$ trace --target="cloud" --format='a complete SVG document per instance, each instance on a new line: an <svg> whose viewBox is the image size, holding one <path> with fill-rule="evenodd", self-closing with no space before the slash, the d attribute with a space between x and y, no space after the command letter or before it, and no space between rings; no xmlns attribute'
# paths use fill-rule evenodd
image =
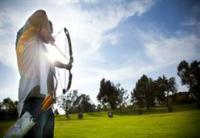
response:
<svg viewBox="0 0 200 138"><path fill-rule="evenodd" d="M52 3L57 5L58 6L63 6L71 4L80 4L82 2L83 3L87 3L88 5L88 3L92 4L97 3L100 1L98 0L60 0L52 1L46 0L46 2L52 2Z"/></svg>
<svg viewBox="0 0 200 138"><path fill-rule="evenodd" d="M140 1L122 2L116 2L105 4L99 6L99 3L95 3L93 8L77 8L77 5L70 6L66 8L59 7L60 15L53 11L58 9L51 11L47 9L47 13L49 13L50 17L53 21L55 28L55 32L60 29L57 28L66 25L70 32L71 37L73 46L75 60L74 67L74 74L81 74L75 76L74 80L80 80L76 83L72 85L79 87L84 88L88 86L93 82L99 81L102 76L107 76L114 71L105 70L100 67L96 67L95 65L105 63L107 62L100 50L104 45L102 44L106 41L114 45L118 43L118 40L121 34L110 31L113 29L117 28L120 23L124 21L128 18L132 16L141 16L151 8L153 4L153 1L145 0ZM122 71L126 72L125 68L114 72L118 73L123 74ZM91 68L95 71L91 73L91 70L88 70L88 68ZM61 14L65 12L67 14Z"/></svg>
<svg viewBox="0 0 200 138"><path fill-rule="evenodd" d="M105 45L102 44L106 41L114 45L118 43L119 36L121 35L111 30L118 27L120 23L124 22L127 19L132 16L141 16L151 8L154 3L152 0L147 0L125 1L105 1L101 3L101 1L85 0L86 8L78 1L74 1L68 0L64 2L59 0L57 4L51 1L46 1L45 6L37 5L27 8L26 7L26 11L22 9L19 11L13 10L8 7L4 8L0 13L0 17L4 17L0 21L0 33L6 32L9 28L11 33L4 35L7 39L0 43L0 59L2 63L9 66L17 71L16 58L14 45L15 41L15 36L17 31L24 23L30 14L36 9L41 7L46 10L50 20L52 20L54 27L55 32L66 26L69 30L72 39L73 49L75 60L73 69L75 82L72 84L72 88L79 89L94 90L94 88L98 87L98 84L102 76L106 76L115 80L122 80L126 79L127 75L123 76L127 71L132 72L132 67L125 67L114 70L108 70L103 67L96 66L107 62L102 53L100 49ZM65 44L62 42L58 42L58 45L62 47ZM3 27L8 23L9 23L9 26ZM120 77L113 77L113 75L118 76ZM93 73L90 69L93 68ZM15 87L16 91L18 89ZM5 88L4 90L9 90ZM88 4L92 4L92 6ZM106 2L107 4L103 3Z"/></svg>
<svg viewBox="0 0 200 138"><path fill-rule="evenodd" d="M175 37L168 37L163 34L153 34L145 33L144 47L145 47L146 52L146 56L155 64L160 64L164 66L167 65L172 64L176 64L180 62L180 61L184 59L187 60L198 59L200 58L199 54L200 50L199 45L200 41L198 37L198 36L191 34L185 36Z"/></svg>
<svg viewBox="0 0 200 138"><path fill-rule="evenodd" d="M80 78L84 78L86 79L81 81L86 81L88 80L88 84L92 84L96 79L96 85L103 77L109 79L115 82L121 82L129 80L133 81L138 79L143 74L149 74L155 72L157 72L170 66L176 68L180 61L184 59L189 61L194 60L199 60L200 58L199 54L200 50L199 43L200 45L200 41L197 36L193 34L189 34L180 36L168 36L162 32L149 30L150 31L139 29L138 28L137 32L140 39L141 47L144 47L143 55L140 55L136 58L132 57L132 58L128 57L128 60L125 60L123 64L118 65L117 68L94 68L88 69L86 74L90 74L91 74L89 79L86 75ZM176 72L172 72L172 74L176 75ZM180 87L181 90L186 88ZM106 64L112 64L111 62ZM87 83L84 83L85 87ZM158 74L161 75L163 74ZM128 88L131 89L133 88Z"/></svg>
<svg viewBox="0 0 200 138"><path fill-rule="evenodd" d="M55 16L55 20L56 19L63 21L58 24L67 24L71 33L72 40L74 47L75 58L74 71L74 81L72 88L78 88L84 90L93 90L97 91L99 86L99 81L104 77L111 80L115 82L121 82L129 80L133 81L138 79L142 74L146 74L160 70L171 65L175 65L183 59L193 59L199 56L197 54L197 45L199 42L198 37L194 35L189 35L177 37L175 36L167 37L164 33L152 31L155 29L149 28L149 31L138 28L135 33L137 33L139 40L140 38L141 47L143 47L145 51L143 52L144 58L139 55L137 59L131 58L124 63L119 65L115 69L107 67L99 65L103 65L119 64L115 62L109 63L104 57L104 55L100 49L104 46L103 43L108 40L113 45L117 44L121 35L113 31L112 30L118 27L120 23L132 16L141 16L151 8L154 3L153 1L131 1L131 3L109 3L109 1L107 5L96 7L94 3L94 8L84 10L81 8L75 9L73 6L64 11L69 15L65 17L63 15ZM65 18L65 21L61 20ZM78 20L78 22L74 21ZM100 64L97 66L95 65Z"/></svg>
<svg viewBox="0 0 200 138"><path fill-rule="evenodd" d="M30 12L27 12L17 11L12 8L8 7L3 7L0 12L0 36L7 36L5 37L11 36L11 37L15 36L17 31L25 22L26 17L28 17L28 15L26 15ZM24 20L21 20L23 19L18 17L24 17Z"/></svg>
<svg viewBox="0 0 200 138"><path fill-rule="evenodd" d="M106 42L106 38L110 43L112 45L116 45L118 42L120 38L120 36L123 34L117 33L112 33L105 36L105 40Z"/></svg>
<svg viewBox="0 0 200 138"><path fill-rule="evenodd" d="M0 34L1 38L0 47L0 61L5 65L10 67L16 71L17 73L17 62L15 49L15 45L16 35L19 28L25 23L25 19L23 20L20 18L18 17L24 17L24 18L28 17L29 12L22 12L14 10L8 7L4 7L0 12Z"/></svg>
<svg viewBox="0 0 200 138"><path fill-rule="evenodd" d="M108 4L101 4L100 8L98 8L98 4L100 1L87 0L84 2L88 4L92 3L96 3L96 8L91 8L85 9L78 7L82 4L75 1L76 5L71 5L66 8L66 6L62 7L58 6L54 8L50 7L52 6L51 2L44 6L44 9L46 9L48 14L53 21L55 28L55 32L61 28L67 26L70 32L72 39L74 47L74 53L79 53L80 55L76 56L84 57L85 60L91 59L89 58L94 55L99 55L96 59L100 61L104 60L100 58L99 50L102 45L104 41L110 41L112 45L118 43L118 35L113 33L109 33L106 35L105 33L117 27L119 23L127 19L128 17L136 15L140 16L148 10L152 5L154 1L148 0L135 1L127 2L108 2ZM26 11L16 11L8 8L3 9L0 13L0 15L2 18L0 21L0 28L1 34L5 34L5 32L11 32L11 34L3 35L7 37L12 36L12 41L6 43L3 45L10 45L8 46L14 45L15 37L17 31L24 23L27 17L31 14L30 11L33 11L34 7L25 12ZM0 60L4 60L5 57L9 61L13 61L13 56L7 56L7 53L2 52L2 49L1 54ZM62 3L62 5L68 4L72 2L71 0L67 0L66 3ZM5 25L9 22L10 25L8 26ZM85 51L81 53L77 51ZM25 19L18 18L19 16ZM36 5L35 8L40 6ZM10 31L7 30L10 29Z"/></svg>
<svg viewBox="0 0 200 138"><path fill-rule="evenodd" d="M192 7L191 16L190 16L185 20L180 24L185 27L194 29L196 31L200 32L200 8L199 4L200 4L197 0L195 5L194 3L194 6Z"/></svg>
<svg viewBox="0 0 200 138"><path fill-rule="evenodd" d="M60 8L60 13L64 14L59 14L51 12L51 14L55 20L55 25L58 26L63 26L63 24L67 25L70 30L74 40L75 44L79 46L79 49L85 49L86 52L87 50L87 54L91 53L95 53L101 47L103 42L108 38L105 33L115 28L122 22L131 16L136 16L134 15L140 16L147 11L152 6L153 2L148 0L144 0L140 1L134 1L128 2L114 3L108 2L108 4L104 4L101 6L95 5L91 5L95 7L93 8L77 8L77 6L72 6L67 8L61 9ZM112 36L110 41L113 42L113 38ZM64 13L67 13L67 15L65 14Z"/></svg>
<svg viewBox="0 0 200 138"><path fill-rule="evenodd" d="M13 46L5 45L1 45L0 48L0 52L1 50L0 55L0 62L1 62L5 65L9 67L10 67L16 71L17 71L18 67L17 69L17 63L15 51L15 47Z"/></svg>
<svg viewBox="0 0 200 138"><path fill-rule="evenodd" d="M200 19L196 18L192 17L194 18L191 18L187 20L182 23L182 26L186 26L184 27L195 29L195 30L200 32Z"/></svg>

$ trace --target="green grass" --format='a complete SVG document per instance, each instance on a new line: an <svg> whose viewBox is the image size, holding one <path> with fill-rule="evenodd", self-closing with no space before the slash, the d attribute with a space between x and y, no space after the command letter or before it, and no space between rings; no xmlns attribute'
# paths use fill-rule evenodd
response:
<svg viewBox="0 0 200 138"><path fill-rule="evenodd" d="M152 138L156 137L161 138L189 138L200 137L200 110L186 106L179 107L174 107L175 111L171 113L166 113L166 110L164 108L160 109L157 108L153 109L149 112L142 115L138 115L133 113L124 114L117 113L117 115L115 114L113 118L108 118L106 112L92 113L84 113L84 120L78 120L76 114L72 115L70 120L68 120L63 116L57 116L55 123L55 138L115 138L124 138L122 137L129 138ZM6 129L14 122L0 122L0 137L5 133Z"/></svg>

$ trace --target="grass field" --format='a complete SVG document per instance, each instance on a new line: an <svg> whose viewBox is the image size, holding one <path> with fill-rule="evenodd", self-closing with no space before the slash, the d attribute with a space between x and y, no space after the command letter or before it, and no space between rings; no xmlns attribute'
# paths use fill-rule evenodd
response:
<svg viewBox="0 0 200 138"><path fill-rule="evenodd" d="M76 114L72 115L70 120L68 120L63 116L56 116L55 129L55 138L124 138L152 138L156 137L161 138L193 138L200 137L200 110L195 109L186 107L182 106L174 109L176 110L171 113L166 113L165 110L159 109L153 110L149 112L142 115L137 115L133 113L125 113L127 114L116 113L113 118L108 118L106 112L88 113L84 113L84 120L78 120ZM0 138L7 129L14 121L6 122L0 122Z"/></svg>

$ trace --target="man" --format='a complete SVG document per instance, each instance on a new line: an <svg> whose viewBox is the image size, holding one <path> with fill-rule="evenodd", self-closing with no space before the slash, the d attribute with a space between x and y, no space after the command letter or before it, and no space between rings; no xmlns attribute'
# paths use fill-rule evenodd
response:
<svg viewBox="0 0 200 138"><path fill-rule="evenodd" d="M61 68L69 69L73 66L70 64L64 64L57 61L53 63L49 61L45 54L47 51L43 43L49 43L53 44L55 40L52 36L53 29L52 24L48 19L46 12L43 10L38 10L32 14L28 19L23 27L17 32L16 47L17 59L20 76L19 93L19 99L18 110L19 116L28 111L36 120L36 125L24 136L27 138L52 138L54 134L54 116L53 112L51 108L46 111L40 112L42 103L45 97L50 95L55 97L55 91L56 87L54 86L55 72L54 66Z"/></svg>

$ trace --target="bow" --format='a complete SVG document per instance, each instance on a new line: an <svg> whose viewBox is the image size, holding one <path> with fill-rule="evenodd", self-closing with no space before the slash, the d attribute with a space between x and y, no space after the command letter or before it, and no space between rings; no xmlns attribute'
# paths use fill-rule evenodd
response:
<svg viewBox="0 0 200 138"><path fill-rule="evenodd" d="M69 58L69 64L72 64L73 62L73 57L72 48L71 41L70 37L69 32L65 27L64 30L64 31L68 41L69 51L70 60ZM63 88L63 94L64 94L70 89L72 81L72 76L71 69L70 67L69 72L68 83L67 88Z"/></svg>
<svg viewBox="0 0 200 138"><path fill-rule="evenodd" d="M50 108L53 102L53 97L50 95L48 96L43 100L41 110L42 111L48 110L48 108ZM65 27L64 29L64 32L68 40L69 52L70 59L69 60L69 64L72 64L73 62L73 57L72 48L70 36L68 31ZM67 88L63 88L63 94L65 94L68 90L69 92L69 90L71 86L72 81L72 77L71 68L69 70L69 75ZM66 58L66 57L60 49L54 44L51 45L54 45L61 54ZM59 33L61 32L57 33L57 36ZM60 75L59 76L60 78Z"/></svg>

